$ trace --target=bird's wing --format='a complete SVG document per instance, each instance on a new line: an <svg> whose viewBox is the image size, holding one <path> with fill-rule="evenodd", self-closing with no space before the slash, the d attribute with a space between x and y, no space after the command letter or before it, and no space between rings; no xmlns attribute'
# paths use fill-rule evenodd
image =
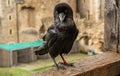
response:
<svg viewBox="0 0 120 76"><path fill-rule="evenodd" d="M55 25L53 23L48 29L46 34L44 35L42 39L45 41L47 41L48 37L47 37L49 32L50 34L53 30L54 32Z"/></svg>
<svg viewBox="0 0 120 76"><path fill-rule="evenodd" d="M73 44L78 35L78 33L79 32L78 29L76 28L76 26L73 27L73 29L71 30L72 32L70 38L68 38L68 40L65 41L66 43L65 43L66 44L63 50L63 52L62 53L66 53L66 54L69 53L72 48ZM75 24L74 24L75 25Z"/></svg>
<svg viewBox="0 0 120 76"><path fill-rule="evenodd" d="M43 40L46 42L36 50L35 53L37 55L43 55L49 52L49 48L50 46L54 41L56 39L55 34L56 33L54 29L55 27L53 23L48 29L46 34L43 36Z"/></svg>
<svg viewBox="0 0 120 76"><path fill-rule="evenodd" d="M43 41L44 39L47 43L48 47L50 47L55 41L57 37L57 33L56 29L57 29L55 25L56 24L52 24L48 29L47 32L43 38Z"/></svg>
<svg viewBox="0 0 120 76"><path fill-rule="evenodd" d="M77 38L79 31L75 26L75 31L76 29L75 34L73 40L73 41Z"/></svg>
<svg viewBox="0 0 120 76"><path fill-rule="evenodd" d="M46 34L44 35L43 40L46 42L44 44L37 49L35 53L41 55L43 55L49 52L49 48L53 45L57 37L57 34L55 30L55 25L53 23L48 29Z"/></svg>

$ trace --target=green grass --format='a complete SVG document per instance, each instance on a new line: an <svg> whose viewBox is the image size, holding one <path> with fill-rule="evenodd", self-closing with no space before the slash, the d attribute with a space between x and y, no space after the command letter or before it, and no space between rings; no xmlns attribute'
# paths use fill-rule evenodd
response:
<svg viewBox="0 0 120 76"><path fill-rule="evenodd" d="M36 72L44 70L45 70L53 67L51 66L46 66L44 67L39 68L32 70L32 71Z"/></svg>
<svg viewBox="0 0 120 76"><path fill-rule="evenodd" d="M29 74L36 72L37 72L47 69L51 68L51 66L44 66L46 67L39 68L32 70L27 70L19 68L0 68L0 76L21 76Z"/></svg>
<svg viewBox="0 0 120 76"><path fill-rule="evenodd" d="M43 60L39 60L35 62L26 64L23 64L16 67L6 68L2 68L1 66L0 71L0 76L21 76L33 73L45 70L53 67L50 65L53 65L53 63L52 59L41 59ZM64 56L68 61L69 62L74 62L79 60L85 57L87 57L87 55L78 53L79 54L72 54L65 56ZM59 56L56 58L57 62L60 62L61 60L60 56Z"/></svg>
<svg viewBox="0 0 120 76"><path fill-rule="evenodd" d="M32 73L32 71L30 71L18 68L0 68L0 76L22 76L26 74Z"/></svg>

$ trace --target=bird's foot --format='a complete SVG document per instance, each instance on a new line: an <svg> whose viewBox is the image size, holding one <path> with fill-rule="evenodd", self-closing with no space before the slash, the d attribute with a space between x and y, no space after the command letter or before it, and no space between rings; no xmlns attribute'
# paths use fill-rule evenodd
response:
<svg viewBox="0 0 120 76"><path fill-rule="evenodd" d="M66 68L64 66L60 65L57 66L55 65L52 66L58 68L56 69L61 69L65 70Z"/></svg>
<svg viewBox="0 0 120 76"><path fill-rule="evenodd" d="M65 66L72 67L74 67L74 63L70 63L64 62L58 62L61 64Z"/></svg>

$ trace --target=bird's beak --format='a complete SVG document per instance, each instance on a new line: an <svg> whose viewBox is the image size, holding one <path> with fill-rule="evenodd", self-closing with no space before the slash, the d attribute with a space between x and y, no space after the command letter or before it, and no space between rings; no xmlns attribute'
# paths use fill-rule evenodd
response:
<svg viewBox="0 0 120 76"><path fill-rule="evenodd" d="M66 15L64 13L60 13L59 16L60 21L63 22L65 18Z"/></svg>

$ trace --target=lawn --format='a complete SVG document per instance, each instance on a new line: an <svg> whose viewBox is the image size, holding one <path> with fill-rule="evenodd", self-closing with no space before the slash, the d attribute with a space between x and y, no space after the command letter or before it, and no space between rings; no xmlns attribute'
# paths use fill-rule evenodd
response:
<svg viewBox="0 0 120 76"><path fill-rule="evenodd" d="M38 61L26 64L21 64L15 67L5 68L0 68L0 76L22 76L28 74L29 74L40 71L47 69L52 68L51 65L53 65L53 63L52 59L44 59L42 60L38 60ZM79 60L83 58L88 56L89 55L82 54L78 53L80 54L72 54L65 56L64 56L68 61L69 62L74 62ZM61 60L61 59L59 56L56 58L57 62L60 62Z"/></svg>
<svg viewBox="0 0 120 76"><path fill-rule="evenodd" d="M20 76L31 73L33 72L29 70L25 70L20 68L11 67L13 68L0 68L0 76Z"/></svg>

